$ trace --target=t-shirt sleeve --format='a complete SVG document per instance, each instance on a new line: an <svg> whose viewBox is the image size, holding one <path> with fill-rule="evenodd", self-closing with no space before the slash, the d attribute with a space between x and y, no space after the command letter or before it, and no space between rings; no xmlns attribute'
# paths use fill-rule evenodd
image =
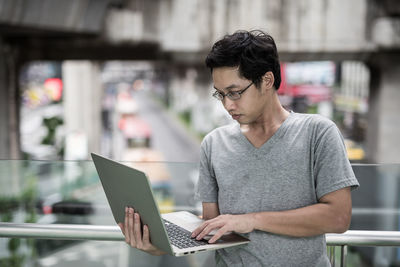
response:
<svg viewBox="0 0 400 267"><path fill-rule="evenodd" d="M347 187L351 187L351 189L358 188L359 184L355 176L347 156L343 138L336 125L332 123L332 124L328 126L319 133L316 139L314 163L314 174L317 198L319 199L323 196L331 192Z"/></svg>
<svg viewBox="0 0 400 267"><path fill-rule="evenodd" d="M201 146L200 153L199 177L195 190L195 199L202 202L214 202L214 203L218 202L218 186L212 166L210 160L210 150L208 146L206 141L203 141Z"/></svg>

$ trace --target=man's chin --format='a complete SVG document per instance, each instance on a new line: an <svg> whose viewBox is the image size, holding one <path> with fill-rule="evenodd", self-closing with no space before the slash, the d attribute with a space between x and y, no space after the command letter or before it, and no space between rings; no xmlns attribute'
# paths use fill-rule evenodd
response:
<svg viewBox="0 0 400 267"><path fill-rule="evenodd" d="M247 125L252 123L246 120L247 119L240 117L242 118L240 118L237 120L236 120L239 124L243 125Z"/></svg>

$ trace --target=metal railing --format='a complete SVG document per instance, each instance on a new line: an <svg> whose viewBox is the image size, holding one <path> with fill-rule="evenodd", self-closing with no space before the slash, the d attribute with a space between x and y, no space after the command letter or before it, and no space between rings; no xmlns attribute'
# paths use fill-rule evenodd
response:
<svg viewBox="0 0 400 267"><path fill-rule="evenodd" d="M0 223L0 238L25 238L48 239L81 240L116 241L124 241L125 239L118 226L83 225L59 224L54 224L4 223ZM335 267L335 247L340 246L340 266L346 266L347 246L400 246L400 231L364 231L350 230L342 234L325 234L328 247L328 254L331 262Z"/></svg>
<svg viewBox="0 0 400 267"><path fill-rule="evenodd" d="M340 246L340 266L344 267L346 266L347 250L348 246L400 246L400 231L368 231L350 230L342 234L326 234L326 239L328 247L328 255L332 266L335 266L336 251L335 248L336 246Z"/></svg>

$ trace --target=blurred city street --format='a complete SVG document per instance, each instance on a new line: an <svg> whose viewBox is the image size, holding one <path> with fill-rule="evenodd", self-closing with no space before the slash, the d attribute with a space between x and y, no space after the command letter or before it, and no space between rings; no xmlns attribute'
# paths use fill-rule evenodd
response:
<svg viewBox="0 0 400 267"><path fill-rule="evenodd" d="M170 178L170 187L175 209L180 210L188 210L199 214L199 206L193 200L194 184L197 177L197 167L199 148L199 141L189 134L179 121L168 112L146 92L142 91L134 94L135 103L140 103L135 113L151 127L151 149L159 152L166 163ZM183 258L178 258L170 256L154 257L130 248L124 243L119 243L103 241L86 241L74 243L38 259L39 266L59 266L64 267L80 265L85 266L130 266L200 266L214 253L202 253ZM89 215L85 223L103 225L115 225L101 185L97 183L85 194L80 194L80 199L91 203L94 208L93 215ZM122 139L114 142L122 146L114 149L114 155L119 158L116 152L128 149L122 133L116 136ZM51 184L60 182L53 175L53 179L42 179L48 190L55 189ZM163 163L153 162L150 157L147 164L156 168ZM125 161L133 160L124 157ZM40 114L30 114L34 117ZM40 222L46 223L46 218ZM77 192L83 188L76 188Z"/></svg>
<svg viewBox="0 0 400 267"><path fill-rule="evenodd" d="M170 162L199 162L199 155L200 141L193 136L189 135L188 132L180 122L171 113L167 113L161 105L160 103L154 101L154 100L147 92L139 91L134 96L139 107L139 114L150 126L152 130L152 138L151 145L153 149L161 152L165 161Z"/></svg>

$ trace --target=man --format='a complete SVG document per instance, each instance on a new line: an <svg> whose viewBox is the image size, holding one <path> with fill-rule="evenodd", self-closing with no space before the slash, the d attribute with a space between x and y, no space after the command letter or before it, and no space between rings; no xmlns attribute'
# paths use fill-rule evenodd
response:
<svg viewBox="0 0 400 267"><path fill-rule="evenodd" d="M192 233L192 238L201 239L212 231L217 230L216 234L208 242L213 243L225 233L232 231L242 234L252 240L248 245L223 249L216 252L217 266L329 266L326 250L325 233L342 233L348 229L351 217L351 189L359 185L349 164L341 135L334 123L318 115L299 114L285 110L280 104L277 94L280 84L280 66L276 46L272 37L260 31L239 31L215 43L206 60L207 67L211 70L215 91L213 96L220 100L225 108L237 123L217 128L205 137L201 146L200 173L196 196L203 204L203 217L206 221ZM136 242L143 242L139 232L130 236L130 241L134 235ZM148 247L148 230L144 229L143 239ZM149 252L159 251L151 246ZM129 212L128 221L125 227L129 227Z"/></svg>

